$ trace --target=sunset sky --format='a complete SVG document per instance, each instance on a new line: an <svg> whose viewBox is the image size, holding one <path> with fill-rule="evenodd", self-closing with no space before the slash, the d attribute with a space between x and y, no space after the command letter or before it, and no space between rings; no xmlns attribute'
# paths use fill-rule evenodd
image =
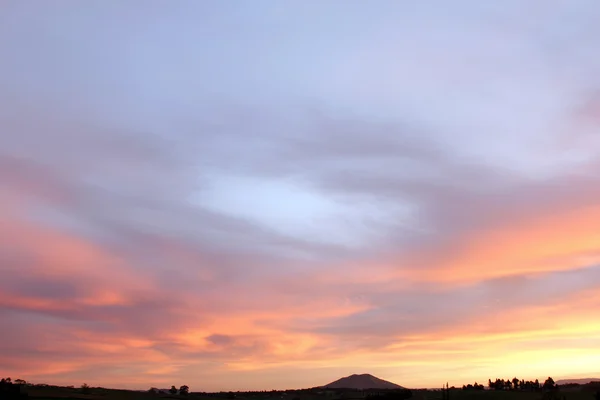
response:
<svg viewBox="0 0 600 400"><path fill-rule="evenodd" d="M600 8L598 0L413 1L311 0L118 0L72 1L0 0L0 375L41 383L142 389L188 384L192 391L299 388L317 386L354 373L369 373L407 387L436 387L515 377L526 379L596 377L600 375Z"/></svg>

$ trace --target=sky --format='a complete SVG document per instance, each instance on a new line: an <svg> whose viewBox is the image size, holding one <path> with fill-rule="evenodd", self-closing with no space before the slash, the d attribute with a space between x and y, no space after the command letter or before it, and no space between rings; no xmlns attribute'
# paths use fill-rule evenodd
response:
<svg viewBox="0 0 600 400"><path fill-rule="evenodd" d="M0 0L0 375L42 383L143 389L188 384L192 391L304 388L322 385L352 373L369 373L407 387L436 387L516 377L524 379L600 376L600 72L600 3L596 0L417 1L299 0L176 1L158 0L46 1Z"/></svg>

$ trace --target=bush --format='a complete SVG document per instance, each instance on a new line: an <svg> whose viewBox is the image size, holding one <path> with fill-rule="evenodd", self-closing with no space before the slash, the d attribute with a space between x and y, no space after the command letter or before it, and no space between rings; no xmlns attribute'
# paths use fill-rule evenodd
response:
<svg viewBox="0 0 600 400"><path fill-rule="evenodd" d="M81 385L81 392L84 394L89 394L91 393L91 389L89 385L86 383L85 383Z"/></svg>

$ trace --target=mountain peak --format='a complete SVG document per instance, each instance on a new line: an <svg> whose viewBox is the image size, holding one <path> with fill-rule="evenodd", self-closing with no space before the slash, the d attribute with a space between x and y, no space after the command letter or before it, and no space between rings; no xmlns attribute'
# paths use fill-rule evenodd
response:
<svg viewBox="0 0 600 400"><path fill-rule="evenodd" d="M370 374L362 373L364 374L355 374L342 378L323 386L323 388L334 389L353 389L357 390L372 389L400 389L404 388L396 384L376 377Z"/></svg>

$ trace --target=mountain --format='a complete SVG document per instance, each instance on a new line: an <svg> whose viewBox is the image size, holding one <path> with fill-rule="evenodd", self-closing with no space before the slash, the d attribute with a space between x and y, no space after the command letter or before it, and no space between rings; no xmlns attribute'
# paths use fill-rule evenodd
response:
<svg viewBox="0 0 600 400"><path fill-rule="evenodd" d="M592 382L600 382L600 378L581 378L579 379L564 379L556 381L557 386L558 385L573 384L586 384Z"/></svg>
<svg viewBox="0 0 600 400"><path fill-rule="evenodd" d="M332 389L355 389L359 390L368 389L404 389L401 386L378 378L369 374L355 374L350 376L342 378L333 382L323 386L323 388Z"/></svg>

